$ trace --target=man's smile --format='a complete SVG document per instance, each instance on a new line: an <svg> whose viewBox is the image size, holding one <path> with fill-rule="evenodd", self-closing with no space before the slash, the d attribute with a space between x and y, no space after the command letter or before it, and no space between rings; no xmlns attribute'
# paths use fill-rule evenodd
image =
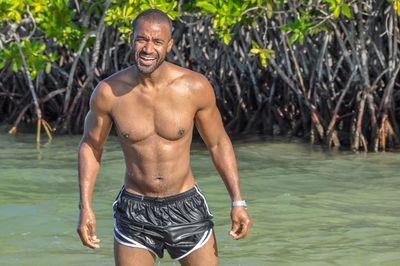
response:
<svg viewBox="0 0 400 266"><path fill-rule="evenodd" d="M158 58L153 55L140 55L139 58L140 64L143 65L152 65L157 59Z"/></svg>

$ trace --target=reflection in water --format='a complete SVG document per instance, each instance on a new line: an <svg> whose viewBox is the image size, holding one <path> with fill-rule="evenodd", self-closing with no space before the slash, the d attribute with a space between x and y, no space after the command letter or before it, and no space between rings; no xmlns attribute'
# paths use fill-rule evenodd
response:
<svg viewBox="0 0 400 266"><path fill-rule="evenodd" d="M220 255L220 265L400 265L400 202L400 179L398 173L400 158L397 153L355 154L348 152L326 152L305 144L254 140L235 144L242 181L242 190L249 204L249 210L254 220L254 226L249 237L241 241L232 241L228 235L230 227L228 194L212 166L208 153L201 144L193 144L192 165L199 184L206 195L215 217L216 231ZM0 135L0 265L113 265L112 242L112 214L111 205L121 186L124 169L120 147L115 138L110 138L105 148L101 172L97 180L93 204L97 217L98 234L102 241L100 250L92 251L82 246L75 231L78 212L78 192L76 168L76 148L80 137L57 137L52 143L36 150L35 135L22 135L15 137ZM176 265L167 256L156 265Z"/></svg>

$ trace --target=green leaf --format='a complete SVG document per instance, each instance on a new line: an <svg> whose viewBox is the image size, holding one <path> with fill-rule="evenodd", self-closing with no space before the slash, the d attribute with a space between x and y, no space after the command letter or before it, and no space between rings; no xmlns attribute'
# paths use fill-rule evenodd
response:
<svg viewBox="0 0 400 266"><path fill-rule="evenodd" d="M273 12L273 8L271 4L272 3L268 3L266 4L267 14L267 18L270 19L272 18Z"/></svg>
<svg viewBox="0 0 400 266"><path fill-rule="evenodd" d="M259 54L261 50L260 48L252 48L250 51L251 54Z"/></svg>
<svg viewBox="0 0 400 266"><path fill-rule="evenodd" d="M31 71L27 71L31 73L30 74L32 80L36 77L37 73L37 71L38 70L34 69Z"/></svg>
<svg viewBox="0 0 400 266"><path fill-rule="evenodd" d="M45 68L45 71L48 75L51 71L52 64L49 62L48 61Z"/></svg>
<svg viewBox="0 0 400 266"><path fill-rule="evenodd" d="M11 67L12 71L17 73L18 72L20 67L19 66L17 62L15 61L13 61Z"/></svg>
<svg viewBox="0 0 400 266"><path fill-rule="evenodd" d="M129 33L133 30L131 28L127 27L119 27L118 30L122 33L126 33L124 34Z"/></svg>
<svg viewBox="0 0 400 266"><path fill-rule="evenodd" d="M231 39L231 38L230 34L226 33L225 35L224 33L223 40L226 45L228 45L230 43Z"/></svg>
<svg viewBox="0 0 400 266"><path fill-rule="evenodd" d="M244 9L245 11L248 5L248 2L244 1L244 2L241 7L240 9L244 11Z"/></svg>
<svg viewBox="0 0 400 266"><path fill-rule="evenodd" d="M0 63L0 69L3 69L5 66L7 61L5 60L1 60Z"/></svg>
<svg viewBox="0 0 400 266"><path fill-rule="evenodd" d="M220 17L216 16L213 21L213 28L217 28L219 23L219 18Z"/></svg>
<svg viewBox="0 0 400 266"><path fill-rule="evenodd" d="M38 47L38 52L41 52L45 50L46 48L46 44L44 43L39 46Z"/></svg>
<svg viewBox="0 0 400 266"><path fill-rule="evenodd" d="M170 11L166 14L170 17L169 18L173 20L177 17L181 16L181 14L179 12L175 11Z"/></svg>
<svg viewBox="0 0 400 266"><path fill-rule="evenodd" d="M302 46L304 43L304 34L300 33L299 36L299 42Z"/></svg>
<svg viewBox="0 0 400 266"><path fill-rule="evenodd" d="M255 48L259 48L259 47L258 43L254 40L252 40L252 47Z"/></svg>
<svg viewBox="0 0 400 266"><path fill-rule="evenodd" d="M336 0L323 0L326 2L332 5L336 5Z"/></svg>
<svg viewBox="0 0 400 266"><path fill-rule="evenodd" d="M336 20L340 15L340 10L341 12L340 7L341 6L337 6L334 11L333 14L333 16Z"/></svg>
<svg viewBox="0 0 400 266"><path fill-rule="evenodd" d="M206 1L203 1L196 3L196 6L201 8L207 12L212 13L217 13L218 9L214 6Z"/></svg>
<svg viewBox="0 0 400 266"><path fill-rule="evenodd" d="M283 31L290 32L292 31L292 28L290 26L286 25L284 26L280 26L279 29Z"/></svg>
<svg viewBox="0 0 400 266"><path fill-rule="evenodd" d="M126 11L126 16L128 16L132 14L133 12L133 7L131 6L129 6Z"/></svg>
<svg viewBox="0 0 400 266"><path fill-rule="evenodd" d="M330 10L334 10L337 6L336 0L326 0L324 1L328 3L332 6L330 6Z"/></svg>
<svg viewBox="0 0 400 266"><path fill-rule="evenodd" d="M347 4L343 4L342 7L343 14L349 19L351 19L352 18L351 11L348 5Z"/></svg>
<svg viewBox="0 0 400 266"><path fill-rule="evenodd" d="M289 42L291 45L296 42L299 37L299 33L298 32L294 32L296 33L293 33L289 39Z"/></svg>
<svg viewBox="0 0 400 266"><path fill-rule="evenodd" d="M222 16L220 19L220 26L224 27L225 29L227 27L226 22L227 17L226 16Z"/></svg>
<svg viewBox="0 0 400 266"><path fill-rule="evenodd" d="M261 64L264 68L267 67L267 58L266 60L265 56L260 55L260 58Z"/></svg>

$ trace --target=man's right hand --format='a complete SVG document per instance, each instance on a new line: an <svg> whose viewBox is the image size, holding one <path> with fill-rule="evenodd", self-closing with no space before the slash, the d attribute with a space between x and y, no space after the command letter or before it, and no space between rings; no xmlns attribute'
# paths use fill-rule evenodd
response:
<svg viewBox="0 0 400 266"><path fill-rule="evenodd" d="M97 238L96 233L96 219L94 213L91 209L87 209L83 208L80 210L80 214L78 224L77 231L83 244L84 245L90 248L95 249L99 248L100 239Z"/></svg>

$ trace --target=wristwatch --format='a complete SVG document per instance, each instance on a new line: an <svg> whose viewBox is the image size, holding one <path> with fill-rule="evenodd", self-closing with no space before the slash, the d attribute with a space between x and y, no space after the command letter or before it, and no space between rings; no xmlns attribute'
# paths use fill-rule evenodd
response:
<svg viewBox="0 0 400 266"><path fill-rule="evenodd" d="M231 206L234 207L240 206L247 207L246 201L245 200L242 200L238 201L233 201Z"/></svg>

